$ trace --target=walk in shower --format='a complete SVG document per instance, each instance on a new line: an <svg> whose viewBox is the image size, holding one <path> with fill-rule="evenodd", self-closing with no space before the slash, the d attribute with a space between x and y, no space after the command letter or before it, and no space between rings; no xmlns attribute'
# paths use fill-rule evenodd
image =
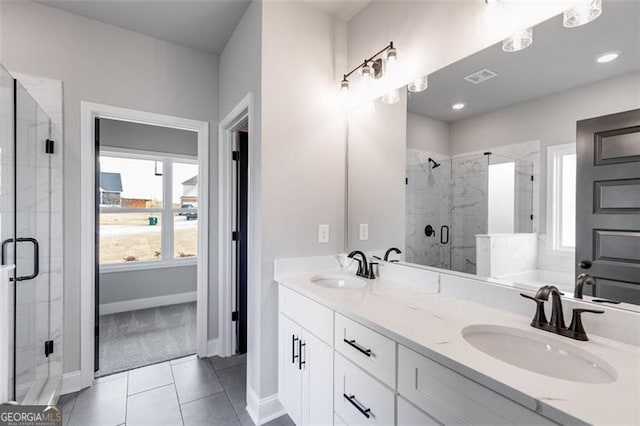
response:
<svg viewBox="0 0 640 426"><path fill-rule="evenodd" d="M51 279L53 275L51 245L52 235L52 160L55 149L51 134L52 123L51 119L18 80L14 79L6 70L0 68L0 117L2 130L0 136L0 230L3 279L2 283L2 328L7 346L2 346L2 366L7 378L0 383L8 388L2 390L2 398L24 404L48 403L56 394L59 381L59 365L52 369L51 362L55 351L57 361L61 360L60 336L52 333L52 316L58 324L62 316L61 303L51 305L52 298L61 298L58 289L52 294Z"/></svg>
<svg viewBox="0 0 640 426"><path fill-rule="evenodd" d="M533 162L485 153L450 158L446 157L437 158L432 154L417 150L407 149L406 211L406 262L476 274L476 236L491 233L531 233L533 229Z"/></svg>

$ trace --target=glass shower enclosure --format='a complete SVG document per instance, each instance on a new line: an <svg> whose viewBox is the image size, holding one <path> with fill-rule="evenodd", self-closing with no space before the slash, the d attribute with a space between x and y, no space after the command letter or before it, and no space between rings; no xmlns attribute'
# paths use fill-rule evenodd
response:
<svg viewBox="0 0 640 426"><path fill-rule="evenodd" d="M448 158L432 158L425 151L407 150L406 212L406 262L475 274L477 269L476 254L476 236L492 233L531 233L533 229L533 164L528 161L487 153Z"/></svg>
<svg viewBox="0 0 640 426"><path fill-rule="evenodd" d="M0 229L2 269L5 273L2 285L6 300L1 301L6 308L2 314L2 327L6 331L8 346L3 348L2 363L7 375L8 388L4 389L5 399L24 404L34 404L41 400L50 377L50 354L57 349L51 335L51 286L50 275L51 219L51 156L53 145L51 139L51 119L29 94L22 85L5 70L0 68L1 93L0 174Z"/></svg>

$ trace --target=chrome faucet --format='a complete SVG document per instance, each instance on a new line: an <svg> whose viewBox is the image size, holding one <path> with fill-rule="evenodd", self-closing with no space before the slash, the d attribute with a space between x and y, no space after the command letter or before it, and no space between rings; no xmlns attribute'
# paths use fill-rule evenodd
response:
<svg viewBox="0 0 640 426"><path fill-rule="evenodd" d="M532 327L577 340L584 341L589 340L582 323L581 314L586 312L588 313L601 314L605 311L579 308L573 308L571 325L567 328L565 324L561 296L564 294L558 290L555 286L546 285L538 289L535 296L530 296L521 292L522 297L532 300L536 303L536 313L531 323ZM544 303L548 300L550 294L552 298L552 311L551 320L547 322L546 316L544 310Z"/></svg>

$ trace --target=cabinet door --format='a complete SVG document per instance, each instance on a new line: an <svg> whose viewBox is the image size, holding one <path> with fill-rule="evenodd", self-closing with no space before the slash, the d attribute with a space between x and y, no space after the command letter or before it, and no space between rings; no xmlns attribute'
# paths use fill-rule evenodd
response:
<svg viewBox="0 0 640 426"><path fill-rule="evenodd" d="M331 347L307 331L303 329L301 354L302 358L302 424L315 425L328 425L333 423L333 352Z"/></svg>
<svg viewBox="0 0 640 426"><path fill-rule="evenodd" d="M299 361L299 353L300 347L299 343L301 336L301 328L285 316L281 315L279 317L279 398L287 413L296 424L301 424L301 373Z"/></svg>
<svg viewBox="0 0 640 426"><path fill-rule="evenodd" d="M425 426L440 426L441 424L408 402L403 398L398 395L397 402L397 426L412 426L416 425Z"/></svg>

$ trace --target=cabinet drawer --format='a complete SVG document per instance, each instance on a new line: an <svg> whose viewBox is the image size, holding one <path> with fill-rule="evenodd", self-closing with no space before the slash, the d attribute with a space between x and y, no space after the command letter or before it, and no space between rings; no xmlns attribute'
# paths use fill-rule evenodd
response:
<svg viewBox="0 0 640 426"><path fill-rule="evenodd" d="M331 346L333 342L333 311L330 309L280 284L279 289L279 311L287 316Z"/></svg>
<svg viewBox="0 0 640 426"><path fill-rule="evenodd" d="M520 424L550 425L555 423L483 386L476 383L449 369L419 354L400 345L398 352L398 391L401 395L427 413L442 424L490 424L495 425Z"/></svg>
<svg viewBox="0 0 640 426"><path fill-rule="evenodd" d="M397 404L397 426L412 426L416 425L425 426L440 426L441 424L417 408L402 397L398 397Z"/></svg>
<svg viewBox="0 0 640 426"><path fill-rule="evenodd" d="M396 360L395 342L368 328L359 324L354 321L336 313L335 318L335 341L334 346L337 351L371 374L375 376L391 387L395 389L395 370Z"/></svg>
<svg viewBox="0 0 640 426"><path fill-rule="evenodd" d="M336 414L348 425L389 425L394 424L395 410L395 396L393 391L367 374L341 355L335 352L334 409Z"/></svg>

